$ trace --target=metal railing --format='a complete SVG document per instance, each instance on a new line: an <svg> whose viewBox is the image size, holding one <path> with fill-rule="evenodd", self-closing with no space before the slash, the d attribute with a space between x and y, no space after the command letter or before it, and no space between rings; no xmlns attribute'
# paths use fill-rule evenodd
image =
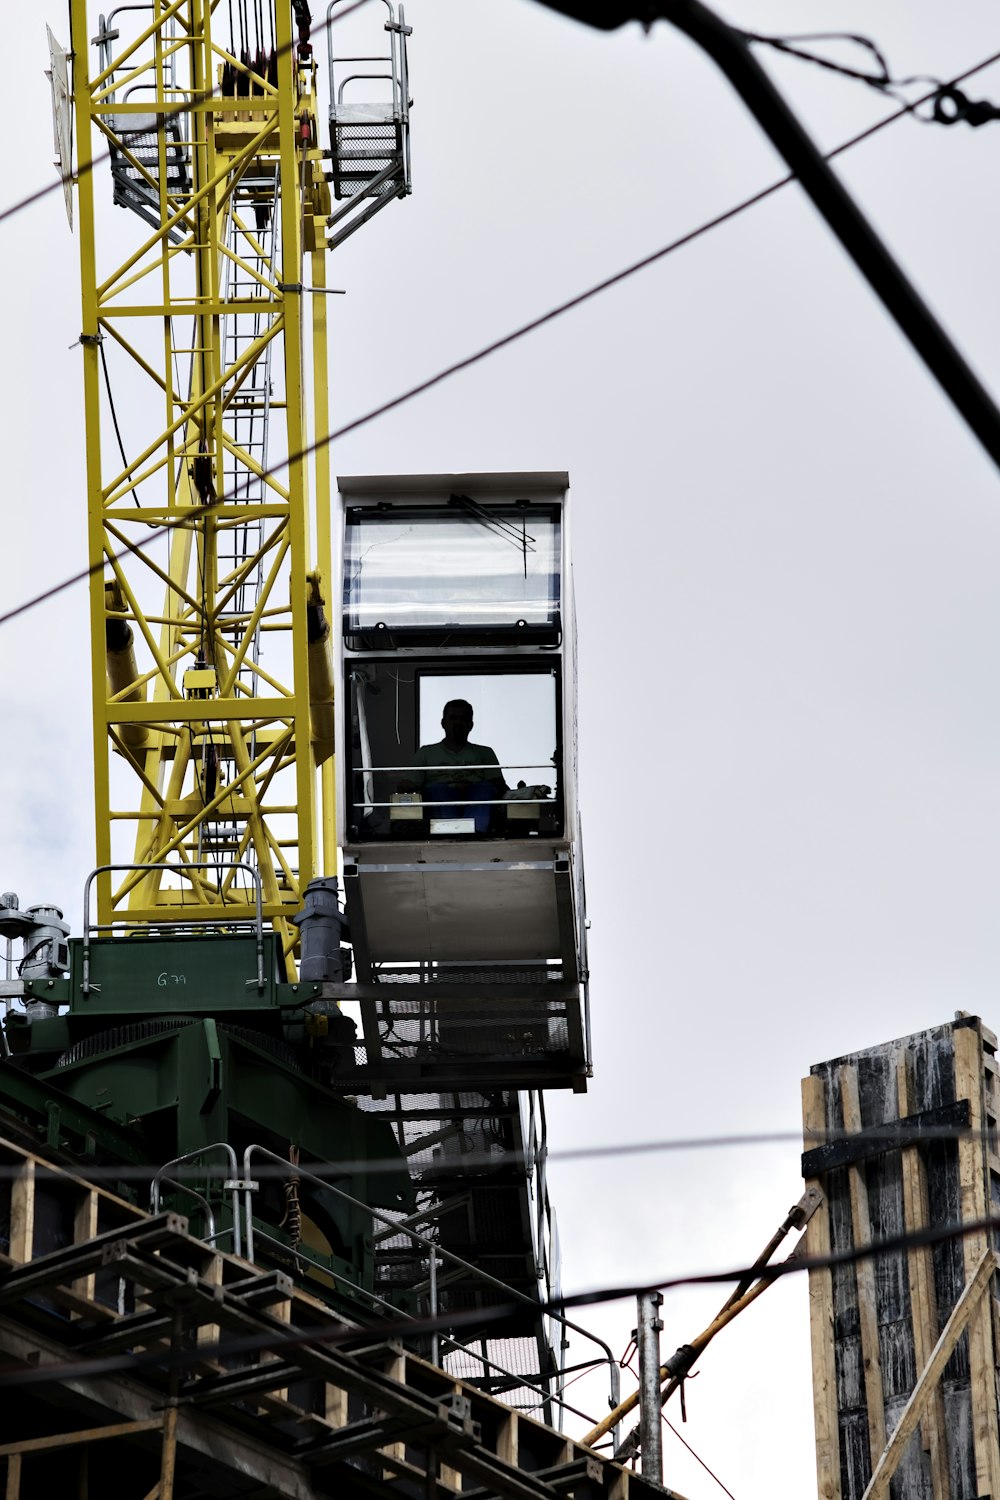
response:
<svg viewBox="0 0 1000 1500"><path fill-rule="evenodd" d="M160 1188L167 1188L192 1198L200 1207L204 1217L206 1231L201 1237L206 1243L215 1244L221 1237L234 1234L233 1230L229 1229L222 1231L222 1235L218 1231L214 1212L208 1199L194 1188L175 1179L158 1174L150 1192L150 1211L155 1215L160 1211Z"/></svg>
<svg viewBox="0 0 1000 1500"><path fill-rule="evenodd" d="M438 1271L446 1264L484 1286L500 1291L511 1301L526 1305L539 1315L538 1301L455 1254L391 1215L367 1204L299 1165L295 1166L263 1146L252 1144L244 1150L242 1182L245 1258L254 1263L256 1242L264 1239L287 1255L290 1249L302 1261L312 1263L309 1257L263 1231L253 1218L253 1194L260 1185L252 1180L252 1157L265 1158L290 1178L308 1182L385 1225L392 1236L402 1235L424 1252L428 1265L426 1292L429 1318L438 1318L442 1281ZM541 1397L543 1405L551 1403L562 1411L591 1422L592 1418L563 1398L564 1380L556 1379L554 1391L536 1384L522 1374L505 1368L482 1353L447 1337L442 1340L436 1330L431 1333L432 1361L438 1363L442 1342L483 1366L484 1370L501 1375ZM620 1368L609 1346L598 1336L552 1309L546 1309L545 1316L565 1331L575 1333L597 1346L603 1353L592 1361L593 1366L608 1365L610 1407L617 1407L620 1397ZM345 1284L397 1319L417 1320L370 1290L341 1277Z"/></svg>
<svg viewBox="0 0 1000 1500"><path fill-rule="evenodd" d="M342 93L345 86L353 77L375 78L391 82L391 107L394 120L406 123L409 106L406 48L405 39L407 32L402 6L397 19L390 0L383 0L390 18L384 27L389 36L389 55L334 57L334 29L331 23L338 0L331 0L326 13L331 110L342 103ZM388 73L375 75L350 75L338 83L335 79L335 70L338 63L350 63L372 62L388 64Z"/></svg>
<svg viewBox="0 0 1000 1500"><path fill-rule="evenodd" d="M256 944L256 986L262 994L265 988L262 879L260 873L248 864L237 861L189 861L184 863L154 862L145 865L129 864L106 864L97 867L88 874L84 889L81 993L88 995L93 987L90 982L91 934L108 930L129 920L126 911L110 924L90 923L91 887L101 873L128 871L145 876L149 871L163 871L188 879L194 871L228 869L245 872L252 879L255 894L254 929ZM193 923L227 927L237 925L232 909L220 906L218 915L193 916L180 908L175 915L165 906L162 917L156 918L159 925L189 925Z"/></svg>
<svg viewBox="0 0 1000 1500"><path fill-rule="evenodd" d="M159 1168L153 1178L150 1190L151 1211L155 1214L159 1211L161 1186L168 1184L198 1199L206 1212L206 1227L210 1232L201 1237L212 1244L218 1237L214 1213L206 1198L188 1185L165 1176L170 1169L200 1160L211 1153L220 1152L225 1156L230 1175L222 1181L222 1191L230 1194L233 1250L238 1257L243 1255L240 1212L240 1193L244 1185L239 1177L238 1162L234 1148L225 1142L217 1142L173 1159ZM206 1167L207 1174L212 1177L212 1170Z"/></svg>

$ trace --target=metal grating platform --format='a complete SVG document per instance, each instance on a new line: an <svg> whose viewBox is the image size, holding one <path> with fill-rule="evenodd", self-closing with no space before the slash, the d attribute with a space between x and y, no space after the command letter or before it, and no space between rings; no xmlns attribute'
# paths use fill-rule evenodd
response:
<svg viewBox="0 0 1000 1500"><path fill-rule="evenodd" d="M585 1093L590 1072L586 994L554 969L494 970L451 970L441 967L424 974L414 969L384 969L370 982L317 985L323 1003L334 1002L361 1020L353 1057L354 1067L342 1075L341 1083L353 1093L370 1092L376 1099L391 1091L456 1090L473 1082L486 1089L568 1088Z"/></svg>
<svg viewBox="0 0 1000 1500"><path fill-rule="evenodd" d="M161 128L165 143L166 191L171 207L176 208L191 191L190 163L187 147L183 143L181 118L167 118L161 122L156 115L130 115L128 130L109 136L114 203L133 211L157 229L162 223L158 184L160 169L159 153ZM171 239L178 244L183 237L182 229L171 232Z"/></svg>

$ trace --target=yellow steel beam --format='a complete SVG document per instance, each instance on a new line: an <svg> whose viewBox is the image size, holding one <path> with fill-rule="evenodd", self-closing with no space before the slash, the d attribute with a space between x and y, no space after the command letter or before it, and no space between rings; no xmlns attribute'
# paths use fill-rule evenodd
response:
<svg viewBox="0 0 1000 1500"><path fill-rule="evenodd" d="M290 954L296 937L289 920L317 866L316 777L310 747L306 600L310 566L307 464L306 333L310 325L316 390L311 413L317 432L327 432L325 300L279 289L303 285L303 226L322 174L321 153L299 126L306 113L315 120L311 63L298 59L288 4L276 9L277 81L252 98L217 97L220 61L249 72L212 35L214 7L206 0L157 0L133 38L124 25L117 55L91 79L88 45L76 48L74 83L79 177L88 507L98 863L127 862L127 852L112 846L111 825L135 827L134 869L115 891L108 876L98 882L98 921L154 922L176 905L154 862L191 860L214 821L237 820L236 841L259 868L267 909ZM102 449L101 335L127 356L130 380L146 388L151 422L123 471ZM109 139L159 223L126 216L131 237L111 260L98 240L94 193L111 193L107 178L93 170L95 137ZM134 682L111 689L105 679L105 570L121 587L116 617L134 624L138 656ZM265 359L278 389L269 405L282 484L263 455L240 438L242 411L253 408ZM329 581L329 463L316 469L320 569ZM155 158L139 154L127 135L130 116L152 113L160 121ZM322 849L330 861L334 847L330 771L324 770ZM183 112L187 178L178 170L176 138L164 127ZM71 0L74 37L90 37L86 0ZM218 904L219 892L203 879L193 882L191 906ZM140 79L153 82L152 97L124 101L121 90ZM310 243L312 284L323 285L323 253ZM141 750L128 746L125 730L140 724L150 732ZM206 696L189 695L185 669L197 665L210 675L191 679ZM268 669L256 659L256 641L269 629ZM258 216L276 184L276 223ZM127 291L141 281L157 289L127 303ZM242 317L244 332L236 341L226 333ZM241 498L224 493L234 473Z"/></svg>
<svg viewBox="0 0 1000 1500"><path fill-rule="evenodd" d="M326 283L326 257L322 248L311 252L311 284L318 289L312 300L313 420L317 440L324 439L330 430L328 371L329 358ZM333 576L332 517L333 505L330 452L328 443L320 441L314 455L316 534L316 551L319 574L326 584L328 608L335 608L336 586ZM328 871L336 869L337 856L334 757L329 755L320 766L320 825L322 837L322 868Z"/></svg>

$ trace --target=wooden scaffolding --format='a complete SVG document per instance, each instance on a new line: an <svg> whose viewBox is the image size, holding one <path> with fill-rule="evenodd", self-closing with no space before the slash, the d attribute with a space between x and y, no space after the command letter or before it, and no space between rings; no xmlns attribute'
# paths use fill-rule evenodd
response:
<svg viewBox="0 0 1000 1500"><path fill-rule="evenodd" d="M8 1500L50 1495L83 1500L105 1494L128 1500L203 1500L207 1496L249 1500L368 1500L374 1498L502 1500L670 1500L670 1493L438 1367L378 1330L343 1319L281 1271L266 1271L189 1235L186 1220L174 1213L148 1214L74 1173L0 1138L0 1494Z"/></svg>
<svg viewBox="0 0 1000 1500"><path fill-rule="evenodd" d="M1000 1500L997 1371L1000 1325L995 1231L983 1227L947 1234L948 1225L974 1225L1000 1211L1000 1157L997 1153L997 1121L1000 1111L995 1037L978 1018L959 1013L952 1023L816 1065L803 1081L804 1178L820 1188L825 1201L809 1225L806 1253L819 1256L851 1251L930 1228L932 1243L901 1245L872 1256L809 1272L809 1285L819 1500Z"/></svg>

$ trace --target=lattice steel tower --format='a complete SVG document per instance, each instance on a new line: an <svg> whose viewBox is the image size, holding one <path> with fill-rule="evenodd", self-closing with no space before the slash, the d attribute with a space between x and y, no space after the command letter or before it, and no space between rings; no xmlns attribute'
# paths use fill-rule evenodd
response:
<svg viewBox="0 0 1000 1500"><path fill-rule="evenodd" d="M332 682L323 592L330 577L330 483L326 447L312 448L328 432L326 238L331 206L317 113L309 12L304 2L222 5L192 0L121 6L94 24L85 0L72 0L86 408L97 863L108 868L98 879L98 924L107 932L184 918L238 925L252 917L259 881L265 918L281 933L290 978L297 931L290 921L312 876L335 865ZM334 183L349 179L348 202L336 219L335 240L407 189L405 28L389 6L388 104L374 159L356 131L333 128ZM104 193L109 154L116 202L131 211L109 224L95 212L95 194ZM115 396L128 426L130 457L125 456ZM350 164L335 156L342 139Z"/></svg>

